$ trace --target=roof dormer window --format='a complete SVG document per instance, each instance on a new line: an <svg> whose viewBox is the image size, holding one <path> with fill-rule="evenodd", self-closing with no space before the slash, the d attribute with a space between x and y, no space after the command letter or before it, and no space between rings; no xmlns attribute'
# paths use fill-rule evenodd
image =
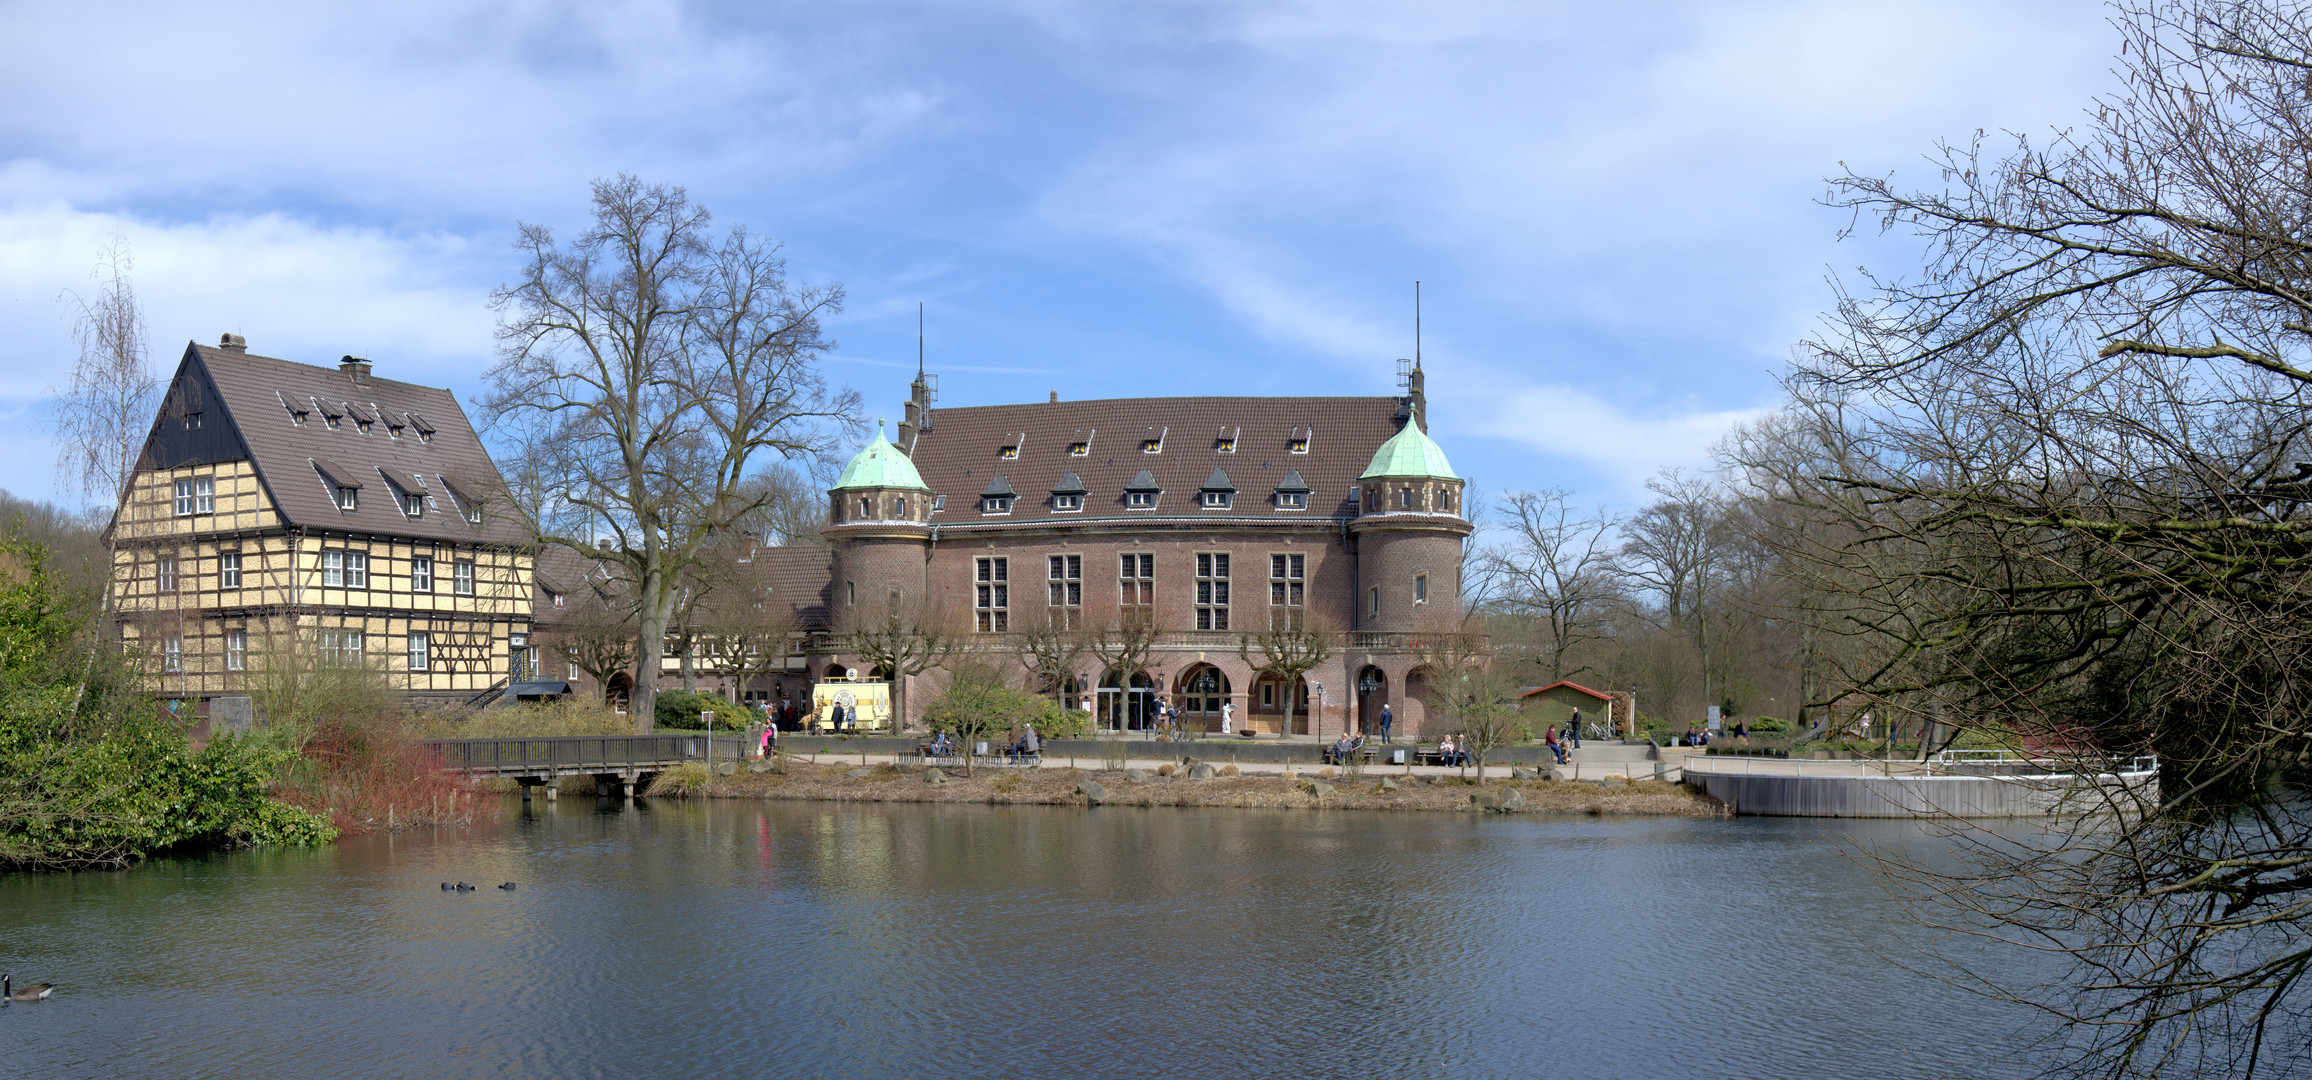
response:
<svg viewBox="0 0 2312 1080"><path fill-rule="evenodd" d="M1133 509L1151 509L1155 507L1159 493L1152 491L1136 492L1126 492L1126 507Z"/></svg>
<svg viewBox="0 0 2312 1080"><path fill-rule="evenodd" d="M1010 514L1015 496L1003 495L1001 496L987 496L983 498L982 514Z"/></svg>
<svg viewBox="0 0 2312 1080"><path fill-rule="evenodd" d="M1090 443L1086 441L1079 441L1070 444L1068 453L1072 456L1088 456Z"/></svg>
<svg viewBox="0 0 2312 1080"><path fill-rule="evenodd" d="M1202 507L1206 509L1230 509L1232 498L1232 492L1206 491L1200 493Z"/></svg>
<svg viewBox="0 0 2312 1080"><path fill-rule="evenodd" d="M1168 433L1168 428L1154 429L1155 435L1142 439L1141 448L1144 453L1153 454L1161 453L1165 437Z"/></svg>
<svg viewBox="0 0 2312 1080"><path fill-rule="evenodd" d="M1215 453L1235 453L1238 436L1242 428L1233 429L1224 429L1216 436L1214 447Z"/></svg>
<svg viewBox="0 0 2312 1080"><path fill-rule="evenodd" d="M1083 505L1083 496L1079 494L1058 494L1053 496L1053 509L1057 512L1080 512Z"/></svg>
<svg viewBox="0 0 2312 1080"><path fill-rule="evenodd" d="M1200 506L1205 509L1227 509L1231 507L1235 490L1231 481L1223 469L1217 467L1200 490Z"/></svg>
<svg viewBox="0 0 2312 1080"><path fill-rule="evenodd" d="M1313 428L1302 426L1296 426L1289 433L1287 446L1288 452L1295 454L1307 454L1313 432Z"/></svg>
<svg viewBox="0 0 2312 1080"><path fill-rule="evenodd" d="M1308 492L1296 492L1278 491L1277 496L1277 504L1280 509L1297 510L1306 509Z"/></svg>
<svg viewBox="0 0 2312 1080"><path fill-rule="evenodd" d="M999 453L999 458L1005 460L1015 460L1019 457L1020 447L1016 442L1002 447Z"/></svg>
<svg viewBox="0 0 2312 1080"><path fill-rule="evenodd" d="M357 509L358 487L340 485L334 488L334 497L335 505L342 511L353 511Z"/></svg>

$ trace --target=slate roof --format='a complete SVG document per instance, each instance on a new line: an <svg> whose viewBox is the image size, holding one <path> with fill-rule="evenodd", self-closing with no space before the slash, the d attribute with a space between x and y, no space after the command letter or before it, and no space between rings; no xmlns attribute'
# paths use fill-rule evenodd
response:
<svg viewBox="0 0 2312 1080"><path fill-rule="evenodd" d="M1073 401L937 409L933 427L916 436L913 461L930 491L952 497L932 521L944 529L985 521L1013 526L1054 520L1072 523L1157 518L1308 520L1350 514L1348 499L1361 471L1404 421L1402 399L1394 397L1173 397ZM970 497L999 473L1030 490L1051 490L1072 472L1087 491L1083 511L1055 515L1048 502L1021 500L1007 517L982 519ZM1229 511L1205 511L1196 506L1196 493L1222 468L1240 490L1263 497L1238 499ZM1307 510L1281 510L1267 495L1297 474L1313 493ZM1165 491L1155 511L1128 511L1123 493L1141 483ZM1309 452L1291 454L1287 443L1306 434ZM1147 440L1161 440L1161 453L1143 452ZM1015 460L999 456L1006 446L1019 446ZM1082 457L1069 453L1075 443L1090 444ZM1234 452L1218 449L1225 440Z"/></svg>
<svg viewBox="0 0 2312 1080"><path fill-rule="evenodd" d="M278 511L290 525L469 543L520 544L530 537L513 515L494 512L492 500L505 485L452 391L226 349L189 344L138 466L158 469L250 459ZM405 516L391 492L396 487L428 498L422 515ZM332 482L361 488L354 511L340 510L333 499ZM481 505L481 522L470 524L460 510L460 500ZM340 417L334 428L325 417Z"/></svg>
<svg viewBox="0 0 2312 1080"><path fill-rule="evenodd" d="M831 605L833 570L833 550L822 545L805 543L782 546L756 546L747 554L757 568L757 579L770 589L770 602L784 604L796 615L798 623L803 629L825 629L831 626Z"/></svg>

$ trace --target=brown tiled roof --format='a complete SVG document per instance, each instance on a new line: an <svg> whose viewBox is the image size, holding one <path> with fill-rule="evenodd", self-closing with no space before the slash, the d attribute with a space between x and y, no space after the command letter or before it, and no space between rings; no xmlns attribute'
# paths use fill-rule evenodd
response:
<svg viewBox="0 0 2312 1080"><path fill-rule="evenodd" d="M504 489L499 473L451 391L372 376L355 377L334 366L323 367L195 344L188 346L179 382L204 370L281 515L292 525L462 542L521 543L529 538L518 519L495 511L490 498ZM424 513L415 519L400 512L386 480L429 497ZM354 511L339 510L323 474L363 486ZM456 499L479 500L484 511L479 525L466 521ZM332 429L322 418L331 413L348 417ZM374 418L366 434L354 418ZM309 413L302 425L293 420L296 409Z"/></svg>
<svg viewBox="0 0 2312 1080"><path fill-rule="evenodd" d="M1403 400L1392 397L1180 397L1094 400L938 409L932 427L918 436L911 456L929 488L946 502L932 523L943 526L1193 518L1201 520L1301 520L1347 514L1349 495L1374 452L1403 425ZM1008 515L981 516L977 497L1000 473L1021 496ZM1200 510L1198 492L1221 469L1237 490L1229 510ZM1124 492L1144 469L1163 492L1154 511L1125 509ZM1280 510L1272 494L1295 470L1313 492L1307 510ZM1087 491L1082 512L1052 512L1050 494L1072 471ZM1307 453L1289 453L1288 441L1305 433L1311 435ZM1089 441L1089 454L1073 457L1070 445ZM1161 440L1160 453L1143 452L1147 440ZM1018 445L1017 458L1001 458L1004 447Z"/></svg>
<svg viewBox="0 0 2312 1080"><path fill-rule="evenodd" d="M757 570L757 579L769 587L771 602L785 604L795 613L798 625L805 629L824 629L830 625L833 560L833 549L817 544L797 544L784 546L757 546L747 553Z"/></svg>

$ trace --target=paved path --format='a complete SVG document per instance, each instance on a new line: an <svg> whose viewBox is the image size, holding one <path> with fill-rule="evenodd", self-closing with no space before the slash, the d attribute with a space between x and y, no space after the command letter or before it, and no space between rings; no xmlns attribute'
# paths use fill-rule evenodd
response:
<svg viewBox="0 0 2312 1080"><path fill-rule="evenodd" d="M918 760L911 755L814 753L802 752L792 755L796 761L834 765L918 764ZM1364 777L1376 779L1382 776L1476 776L1476 771L1437 766L1403 766L1375 764L1364 768ZM1182 744L1181 753L1167 757L1149 756L1149 749L1165 745L1141 743L1133 746L1125 767L1152 770L1163 764L1177 764L1182 756L1193 757L1194 744ZM1314 763L1237 763L1213 763L1217 767L1234 764L1243 775L1279 775L1288 771L1311 775L1324 766ZM1046 754L1043 759L1044 767L1071 767L1088 771L1098 771L1107 768L1101 758L1080 755L1072 759L1064 754ZM1510 776L1508 764L1489 763L1485 771L1487 781L1506 779ZM981 769L1008 768L983 761Z"/></svg>

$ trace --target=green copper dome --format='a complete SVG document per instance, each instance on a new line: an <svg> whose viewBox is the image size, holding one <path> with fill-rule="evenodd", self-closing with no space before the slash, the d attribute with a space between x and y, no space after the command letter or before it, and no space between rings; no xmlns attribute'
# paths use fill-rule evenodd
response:
<svg viewBox="0 0 2312 1080"><path fill-rule="evenodd" d="M1441 448L1421 430L1418 415L1409 411L1407 420L1402 429L1383 444L1359 479L1392 478L1435 478L1461 480L1453 471Z"/></svg>
<svg viewBox="0 0 2312 1080"><path fill-rule="evenodd" d="M879 422L877 437L849 461L836 484L829 490L866 489L908 489L929 491L912 461L894 445L885 439Z"/></svg>

